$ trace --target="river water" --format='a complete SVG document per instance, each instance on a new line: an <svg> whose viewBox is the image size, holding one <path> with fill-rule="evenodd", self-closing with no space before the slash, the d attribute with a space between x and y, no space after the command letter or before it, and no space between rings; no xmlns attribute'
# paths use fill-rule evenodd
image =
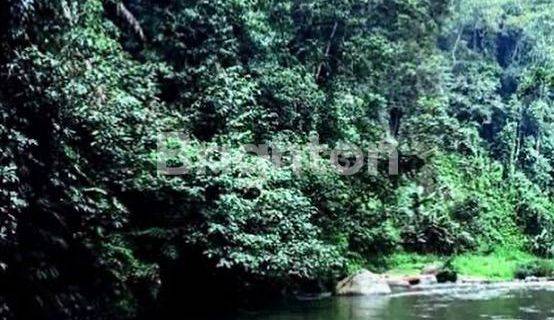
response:
<svg viewBox="0 0 554 320"><path fill-rule="evenodd" d="M512 320L537 320L554 319L554 289L519 289L485 290L419 295L395 295L387 297L372 297L330 298L317 301L286 303L267 310L255 312L245 312L229 318L235 320L398 320L432 319L451 320L475 320L479 319Z"/></svg>

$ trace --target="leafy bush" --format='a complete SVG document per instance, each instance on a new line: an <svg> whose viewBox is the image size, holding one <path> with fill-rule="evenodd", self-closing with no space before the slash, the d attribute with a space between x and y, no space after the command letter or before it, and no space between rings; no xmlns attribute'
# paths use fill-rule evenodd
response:
<svg viewBox="0 0 554 320"><path fill-rule="evenodd" d="M394 216L401 228L401 235L403 244L406 249L422 253L431 253L450 254L472 248L475 244L475 239L463 227L460 223L453 219L444 203L440 203L430 195L425 194L423 187L417 187L412 185L399 190L400 196L395 211Z"/></svg>
<svg viewBox="0 0 554 320"><path fill-rule="evenodd" d="M549 277L554 275L554 265L552 262L543 260L539 260L518 266L515 272L515 279L524 279L528 277Z"/></svg>
<svg viewBox="0 0 554 320"><path fill-rule="evenodd" d="M459 272L453 263L453 259L448 259L441 267L436 275L437 281L440 283L451 282L455 282L457 281Z"/></svg>
<svg viewBox="0 0 554 320"><path fill-rule="evenodd" d="M523 182L518 182L519 197L515 207L517 223L522 227L524 232L529 238L529 247L535 253L544 257L550 257L554 255L554 246L553 242L554 226L554 209L551 202L545 197L544 197L536 187L531 185L527 180L520 177Z"/></svg>

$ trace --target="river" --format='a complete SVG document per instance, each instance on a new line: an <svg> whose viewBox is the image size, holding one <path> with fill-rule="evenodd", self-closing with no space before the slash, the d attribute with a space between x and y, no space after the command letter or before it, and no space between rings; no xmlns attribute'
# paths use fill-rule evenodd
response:
<svg viewBox="0 0 554 320"><path fill-rule="evenodd" d="M235 316L218 318L228 320L393 320L439 319L444 320L472 320L476 319L515 320L537 320L554 319L554 289L518 289L486 290L419 295L396 295L384 297L336 297L316 301L285 303L263 311L253 312L243 312Z"/></svg>

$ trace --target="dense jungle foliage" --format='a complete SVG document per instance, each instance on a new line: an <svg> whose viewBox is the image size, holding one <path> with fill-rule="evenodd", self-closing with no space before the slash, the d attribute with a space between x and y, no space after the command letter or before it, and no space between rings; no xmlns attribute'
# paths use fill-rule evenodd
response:
<svg viewBox="0 0 554 320"><path fill-rule="evenodd" d="M233 305L246 296L262 296L326 287L359 266L378 266L390 253L407 252L451 255L507 248L549 258L554 255L554 3L545 0L1 0L0 7L0 311L1 319L110 319L151 318L192 306L206 297ZM332 164L327 156L298 174L288 161L278 168L264 158L244 151L243 145L266 143L281 145L307 143L316 133L321 143L333 147L348 143L364 148L384 143L400 150L399 175L390 174L380 166L377 174L363 170L353 176L326 169ZM161 160L179 165L180 158L167 158L158 148L160 132L178 132L190 136L189 142L163 141L192 161L208 146L229 145L229 153L206 162L195 161L184 175L160 175L156 168ZM377 161L386 164L388 152L380 152Z"/></svg>

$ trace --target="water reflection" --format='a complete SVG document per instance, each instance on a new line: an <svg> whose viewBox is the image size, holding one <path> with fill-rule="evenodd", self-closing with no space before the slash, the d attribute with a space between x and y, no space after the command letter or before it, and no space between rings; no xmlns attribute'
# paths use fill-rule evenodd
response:
<svg viewBox="0 0 554 320"><path fill-rule="evenodd" d="M392 297L383 296L381 297L374 297L370 299L362 297L350 297L334 298L318 301L290 304L285 307L277 308L273 310L265 312L252 314L244 314L239 320L245 319L252 320L336 320L351 319L373 319L383 314L388 307Z"/></svg>
<svg viewBox="0 0 554 320"><path fill-rule="evenodd" d="M547 290L511 290L503 289L466 292L453 292L449 294L421 295L412 295L385 297L369 297L335 298L312 302L296 303L257 313L242 314L235 320L400 320L418 320L423 319L454 320L493 319L535 320L554 319L554 292Z"/></svg>

